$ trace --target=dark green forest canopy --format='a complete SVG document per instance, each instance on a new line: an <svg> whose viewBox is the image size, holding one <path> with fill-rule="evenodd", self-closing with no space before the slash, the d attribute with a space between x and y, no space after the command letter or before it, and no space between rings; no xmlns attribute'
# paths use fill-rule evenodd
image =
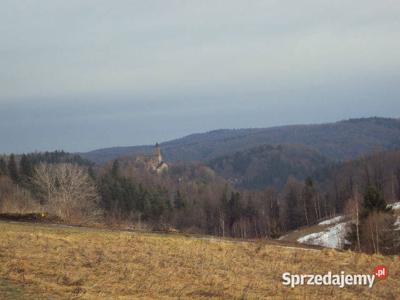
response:
<svg viewBox="0 0 400 300"><path fill-rule="evenodd" d="M236 152L250 149L258 146L287 144L292 145L303 145L317 151L329 159L339 161L356 159L360 156L379 150L392 150L400 148L400 120L387 118L363 118L359 119L353 119L332 123L308 125L295 125L265 128L233 129L222 129L198 134L194 134L178 139L165 142L160 144L166 161L201 161L205 162L222 156L234 154ZM152 153L154 145L146 146L116 147L96 150L80 154L85 158L98 162L103 162L127 155L137 155L143 153Z"/></svg>

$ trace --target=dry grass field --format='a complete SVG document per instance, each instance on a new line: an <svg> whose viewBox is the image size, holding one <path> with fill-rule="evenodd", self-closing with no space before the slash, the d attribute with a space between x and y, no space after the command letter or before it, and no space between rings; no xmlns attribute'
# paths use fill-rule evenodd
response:
<svg viewBox="0 0 400 300"><path fill-rule="evenodd" d="M205 298L226 299L374 299L399 299L400 291L400 262L398 257L373 256L325 249L321 250L302 249L268 244L264 242L236 242L225 240L193 238L182 235L166 235L125 232L80 228L0 222L0 299L139 299L201 299ZM297 287L293 289L282 285L282 272L303 273L321 273L346 271L352 273L372 273L374 265L382 264L388 267L390 274L388 279L377 282L372 288L357 286L343 288L333 287Z"/></svg>

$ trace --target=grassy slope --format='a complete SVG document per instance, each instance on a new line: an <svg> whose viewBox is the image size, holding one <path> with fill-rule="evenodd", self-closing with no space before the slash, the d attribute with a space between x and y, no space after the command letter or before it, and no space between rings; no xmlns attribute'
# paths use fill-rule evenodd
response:
<svg viewBox="0 0 400 300"><path fill-rule="evenodd" d="M8 281L0 279L0 297L3 299L30 299L27 297L31 296L32 297L34 295L27 295L21 285L18 285Z"/></svg>
<svg viewBox="0 0 400 300"><path fill-rule="evenodd" d="M123 232L0 222L0 280L23 286L26 291L39 292L52 299L78 297L82 299L129 299L141 297L150 299L171 298L203 298L207 297L220 298L275 298L324 299L334 296L339 299L395 299L400 291L400 266L398 258L375 256L330 250L310 250L269 245L262 242L234 242L225 240L199 239L177 235L165 235ZM372 290L365 287L350 287L342 289L331 287L300 287L291 289L280 284L282 272L302 273L307 272L323 273L344 271L358 273L371 273L374 265L383 264L389 268L390 276L387 280L376 283ZM0 290L0 299L6 299L6 295Z"/></svg>

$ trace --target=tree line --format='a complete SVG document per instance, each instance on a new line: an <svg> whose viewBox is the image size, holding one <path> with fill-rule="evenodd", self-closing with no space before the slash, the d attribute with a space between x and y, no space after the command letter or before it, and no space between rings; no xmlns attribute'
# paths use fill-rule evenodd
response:
<svg viewBox="0 0 400 300"><path fill-rule="evenodd" d="M347 238L351 249L368 252L392 253L398 246L395 228L396 218L386 204L400 199L400 152L380 153L354 161L341 164L315 177L300 181L290 176L283 188L279 190L272 186L263 190L238 190L208 167L198 163L177 163L171 166L168 172L157 175L139 165L133 159L123 158L101 165L94 165L87 161L64 152L49 152L17 156L13 155L0 157L0 208L2 212L38 210L54 214L67 222L98 222L110 224L129 224L134 227L145 227L155 229L176 229L181 231L244 238L275 238L303 226L309 226L336 215L345 213L354 220Z"/></svg>

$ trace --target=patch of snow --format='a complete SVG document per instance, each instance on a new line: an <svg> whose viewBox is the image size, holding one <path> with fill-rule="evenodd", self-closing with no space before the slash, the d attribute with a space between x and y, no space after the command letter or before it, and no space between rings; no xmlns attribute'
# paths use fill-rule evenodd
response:
<svg viewBox="0 0 400 300"><path fill-rule="evenodd" d="M396 222L393 224L398 227L394 230L400 230L400 217L398 217Z"/></svg>
<svg viewBox="0 0 400 300"><path fill-rule="evenodd" d="M347 232L347 222L343 222L336 225L325 230L321 232L313 233L300 238L297 241L301 243L324 246L325 247L341 249L345 241L345 236Z"/></svg>
<svg viewBox="0 0 400 300"><path fill-rule="evenodd" d="M399 210L400 208L400 202L396 202L396 203L389 204L388 207L390 207L394 210Z"/></svg>
<svg viewBox="0 0 400 300"><path fill-rule="evenodd" d="M344 216L338 216L336 217L335 217L331 219L326 220L319 223L317 224L320 225L330 225L338 223L344 219Z"/></svg>
<svg viewBox="0 0 400 300"><path fill-rule="evenodd" d="M288 235L284 235L280 237L279 236L278 240L284 240L287 236Z"/></svg>

